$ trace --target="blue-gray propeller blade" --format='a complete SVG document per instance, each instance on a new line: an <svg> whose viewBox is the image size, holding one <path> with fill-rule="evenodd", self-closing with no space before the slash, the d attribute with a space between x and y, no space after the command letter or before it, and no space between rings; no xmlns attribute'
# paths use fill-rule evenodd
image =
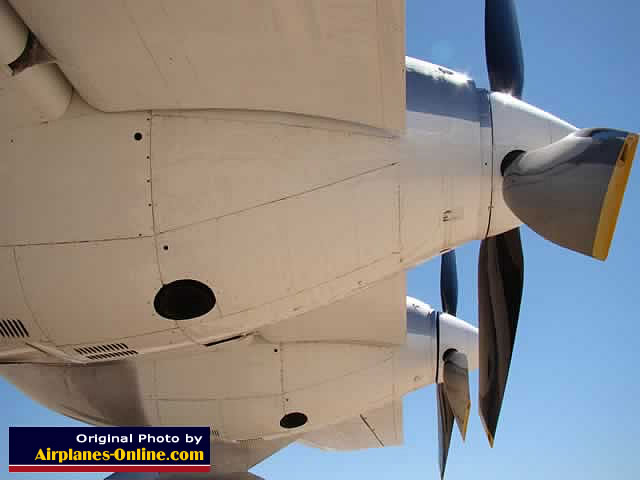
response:
<svg viewBox="0 0 640 480"><path fill-rule="evenodd" d="M453 411L447 399L444 384L437 383L436 389L438 414L438 429L439 451L439 458L440 478L443 479L446 467L446 465L453 427L454 417Z"/></svg>
<svg viewBox="0 0 640 480"><path fill-rule="evenodd" d="M489 441L492 447L505 389L515 338L523 286L523 256L519 228L483 240L480 248L478 274L479 306L479 411ZM524 65L520 33L514 0L485 0L485 43L487 67L491 90L510 94L521 99L524 85Z"/></svg>
<svg viewBox="0 0 640 480"><path fill-rule="evenodd" d="M457 311L458 293L458 285L456 259L455 249L442 254L441 259L440 291L441 295L442 311L455 316Z"/></svg>
<svg viewBox="0 0 640 480"><path fill-rule="evenodd" d="M454 417L464 441L468 422L470 405L468 374L468 362L465 354L452 349L442 353L438 344L438 362L442 361L442 383L437 383L438 429L440 474L443 479L446 465L452 432ZM442 311L455 316L457 312L458 292L458 285L456 259L455 251L451 250L441 255L441 268L440 283L442 307ZM438 313L437 320L439 329L440 316Z"/></svg>
<svg viewBox="0 0 640 480"><path fill-rule="evenodd" d="M490 445L493 446L495 434L504 394L514 345L522 295L523 285L524 264L519 229L514 229L496 236L487 238L481 243L479 258L478 274L479 328L479 411Z"/></svg>
<svg viewBox="0 0 640 480"><path fill-rule="evenodd" d="M454 416L463 440L465 440L470 410L470 396L468 366L468 361L466 355L453 349L449 349L443 356L444 363L443 368L443 384L445 389L446 397Z"/></svg>
<svg viewBox="0 0 640 480"><path fill-rule="evenodd" d="M517 98L521 98L524 84L524 66L520 34L514 0L486 0L485 7L485 44L486 58L491 90L508 93Z"/></svg>

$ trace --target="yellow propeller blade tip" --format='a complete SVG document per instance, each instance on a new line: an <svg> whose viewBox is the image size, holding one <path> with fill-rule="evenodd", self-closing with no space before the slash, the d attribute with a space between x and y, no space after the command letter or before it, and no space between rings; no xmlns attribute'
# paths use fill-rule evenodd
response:
<svg viewBox="0 0 640 480"><path fill-rule="evenodd" d="M638 143L638 134L628 134L620 151L611 177L609 183L602 207L594 241L592 255L595 258L603 261L607 258L615 229L631 169Z"/></svg>

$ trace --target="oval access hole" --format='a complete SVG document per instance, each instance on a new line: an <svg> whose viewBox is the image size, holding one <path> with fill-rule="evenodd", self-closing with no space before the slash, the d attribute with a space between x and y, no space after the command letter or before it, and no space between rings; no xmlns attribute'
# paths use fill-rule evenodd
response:
<svg viewBox="0 0 640 480"><path fill-rule="evenodd" d="M163 286L156 295L154 301L154 307L157 313L163 317L173 320L186 320L195 318L204 315L213 309L216 303L216 298L213 291L205 284L196 280L186 279L174 281Z"/></svg>
<svg viewBox="0 0 640 480"><path fill-rule="evenodd" d="M280 427L288 429L297 428L302 426L306 424L308 419L304 413L298 412L292 412L284 415L280 421Z"/></svg>

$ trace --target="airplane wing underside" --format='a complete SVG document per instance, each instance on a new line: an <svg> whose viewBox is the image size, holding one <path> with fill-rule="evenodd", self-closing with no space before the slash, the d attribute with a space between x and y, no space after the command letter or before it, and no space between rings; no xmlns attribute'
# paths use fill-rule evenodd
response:
<svg viewBox="0 0 640 480"><path fill-rule="evenodd" d="M403 130L405 113L404 76L404 50L405 24L403 0L318 0L306 2L291 0L212 2L205 0L190 0L183 2L158 2L154 0L107 2L100 0L71 0L64 2L51 2L47 0L11 0L14 9L53 57L64 75L81 96L93 107L109 112L157 109L199 109L214 108L283 111L350 121L395 131ZM5 95L0 101L16 109L23 104ZM29 117L30 107L24 104L24 116Z"/></svg>
<svg viewBox="0 0 640 480"><path fill-rule="evenodd" d="M210 474L199 474L191 476L182 474L178 477L182 480L191 478L205 480L248 480L261 478L244 472L248 470L296 440L311 447L334 451L344 451L383 447L403 444L402 417L402 400L398 399L379 408L372 410L346 421L308 433L299 438L293 437L278 438L270 440L251 440L233 443L212 439L211 455L213 466ZM106 480L131 480L130 474L115 473ZM174 480L173 474L160 474L149 478L149 480ZM142 475L140 480L147 480Z"/></svg>
<svg viewBox="0 0 640 480"><path fill-rule="evenodd" d="M403 441L402 410L402 399L397 399L379 408L375 409L338 424L329 426L306 434L300 439L301 443L324 450L345 451L401 445Z"/></svg>

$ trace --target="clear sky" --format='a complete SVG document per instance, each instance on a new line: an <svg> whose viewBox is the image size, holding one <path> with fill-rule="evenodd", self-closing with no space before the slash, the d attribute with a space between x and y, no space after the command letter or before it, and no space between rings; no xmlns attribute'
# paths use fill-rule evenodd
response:
<svg viewBox="0 0 640 480"><path fill-rule="evenodd" d="M637 406L640 398L636 358L640 348L640 323L637 312L639 289L636 275L640 266L640 165L634 166L608 262L602 263L552 245L525 228L523 234L525 257L525 291L509 383L493 451L488 446L477 412L477 374L471 374L472 415L465 445L454 431L447 472L447 479L538 480L542 478L630 480L640 478L640 417ZM610 127L640 132L640 106L639 89L640 3L629 0L521 0L517 2L525 57L525 100L580 127ZM268 479L334 479L438 478L435 388L431 386L404 398L404 446L349 453L327 453L294 444L256 467L253 472ZM408 0L407 5L407 54L468 73L482 87L488 86L484 57L482 0ZM103 474L34 474L9 476L6 469L8 425L71 425L75 422L40 407L0 379L0 478L103 479ZM478 245L476 241L457 250L460 287L459 316L476 325L476 277ZM408 273L408 293L439 307L439 263L436 259Z"/></svg>

